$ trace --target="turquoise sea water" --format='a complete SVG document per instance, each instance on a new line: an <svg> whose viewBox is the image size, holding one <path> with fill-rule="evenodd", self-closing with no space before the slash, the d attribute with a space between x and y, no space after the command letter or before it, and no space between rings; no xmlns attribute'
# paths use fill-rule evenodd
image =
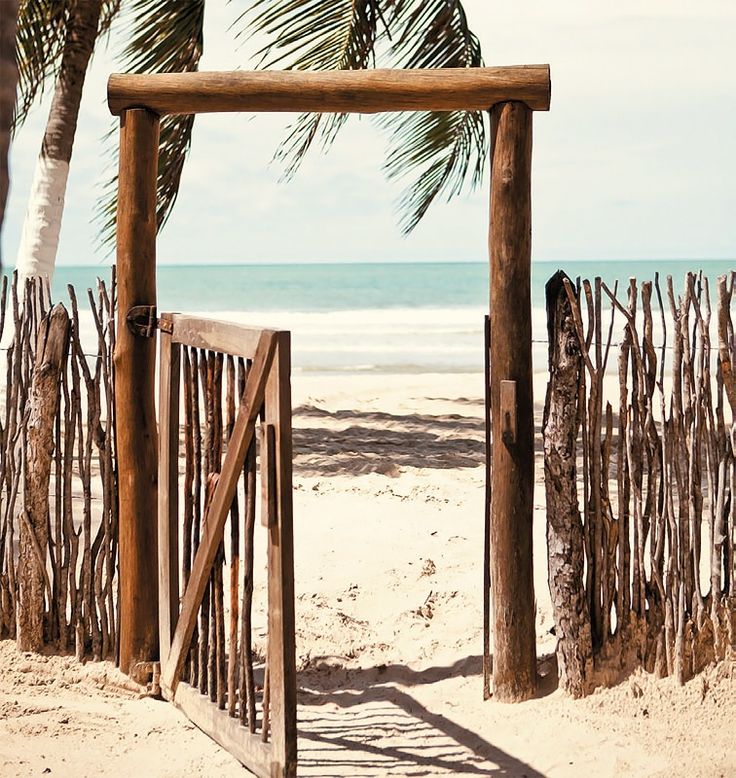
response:
<svg viewBox="0 0 736 778"><path fill-rule="evenodd" d="M321 264L160 266L157 271L159 311L200 312L220 318L292 330L292 359L296 372L479 372L483 364L483 320L488 304L489 271L487 263L389 263L381 264ZM634 276L640 281L671 274L678 289L686 272L701 270L711 278L736 268L736 260L680 260L672 261L599 261L560 263L542 262L533 264L532 305L535 370L546 367L544 283L560 266L572 277L602 278L610 285ZM72 282L79 293L93 284L96 276L109 277L109 267L59 267L53 282L54 299L65 299L64 286Z"/></svg>
<svg viewBox="0 0 736 778"><path fill-rule="evenodd" d="M284 311L314 312L401 308L461 308L485 306L488 299L489 272L487 263L446 263L299 264L159 266L158 271L159 308L163 310L200 311ZM677 283L689 271L701 270L712 277L736 268L736 260L582 261L566 263L538 262L533 265L532 303L534 307L544 307L544 283L559 266L573 278L578 275L592 279L599 275L610 285L617 279L623 281L633 276L645 281L658 271L662 277L671 274ZM73 283L80 290L92 285L96 276L109 277L109 268L103 267L59 267L53 282L57 298L67 283Z"/></svg>

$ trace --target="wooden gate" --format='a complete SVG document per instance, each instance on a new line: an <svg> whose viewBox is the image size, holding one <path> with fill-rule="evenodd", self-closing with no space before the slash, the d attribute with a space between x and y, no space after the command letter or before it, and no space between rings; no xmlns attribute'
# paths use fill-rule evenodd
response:
<svg viewBox="0 0 736 778"><path fill-rule="evenodd" d="M296 694L294 620L290 363L290 334L177 314L165 314L160 318L159 495L158 526L159 548L159 627L162 695L258 776L291 776L296 774ZM267 649L259 661L253 646L254 535L256 520L256 441L259 436L260 516L267 538ZM179 508L180 376L184 387L185 474L181 516ZM205 414L205 446L201 441L199 381ZM243 495L243 522L240 518L238 493ZM226 522L230 529L229 545L225 541ZM223 374L226 412L223 416Z"/></svg>
<svg viewBox="0 0 736 778"><path fill-rule="evenodd" d="M493 694L496 700L519 701L533 697L536 689L536 649L532 546L534 475L531 310L531 184L532 112L549 110L551 90L549 65L504 68L461 68L329 71L273 71L218 73L112 74L108 83L108 107L120 120L120 159L116 232L120 315L125 317L132 306L156 305L155 273L158 160L162 117L214 112L268 112L369 113L411 111L490 111L491 183L489 248L491 285L489 350L493 371L489 395L493 424L493 494L489 532L494 552L488 564L494 633ZM120 667L127 673L135 662L148 662L155 653L155 611L138 595L151 579L155 561L147 519L155 507L155 489L144 463L155 459L153 353L120 328L116 351L116 407L120 477ZM226 511L223 486L218 498L219 511ZM510 435L503 435L508 417Z"/></svg>

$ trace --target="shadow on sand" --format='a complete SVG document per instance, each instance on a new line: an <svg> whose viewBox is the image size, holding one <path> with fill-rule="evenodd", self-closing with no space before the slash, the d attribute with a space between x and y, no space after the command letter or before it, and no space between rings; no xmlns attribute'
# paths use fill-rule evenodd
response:
<svg viewBox="0 0 736 778"><path fill-rule="evenodd" d="M452 414L439 416L412 414L400 415L378 412L339 411L332 413L310 406L303 406L295 410L293 436L294 442L295 470L299 475L322 476L341 474L360 474L374 472L397 476L401 467L417 467L446 469L479 467L484 461L484 420Z"/></svg>
<svg viewBox="0 0 736 778"><path fill-rule="evenodd" d="M480 467L485 463L485 421L482 417L453 414L436 415L420 414L397 414L343 410L332 412L304 404L294 410L294 469L299 476L316 477L335 475L376 473L398 476L402 467L447 469ZM534 448L537 454L542 454L542 442L537 423Z"/></svg>
<svg viewBox="0 0 736 778"><path fill-rule="evenodd" d="M524 762L495 746L479 734L426 707L400 686L407 687L432 684L458 677L478 676L480 694L481 656L471 656L447 666L433 667L417 671L402 665L383 665L362 669L346 669L318 663L300 674L299 743L299 775L317 775L329 778L346 775L365 776L407 775L428 776L443 774L481 775L543 778L543 774ZM539 697L553 692L549 680L549 659L542 659L540 669L547 663L547 676L541 677Z"/></svg>

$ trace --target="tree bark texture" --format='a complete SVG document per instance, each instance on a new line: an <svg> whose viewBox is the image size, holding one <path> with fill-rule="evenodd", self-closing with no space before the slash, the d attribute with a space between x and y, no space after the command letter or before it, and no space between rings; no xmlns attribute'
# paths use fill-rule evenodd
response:
<svg viewBox="0 0 736 778"><path fill-rule="evenodd" d="M17 258L17 268L21 276L52 277L54 269L64 206L65 193L86 72L97 40L101 5L101 0L84 0L74 3L68 22L59 75L55 88L40 152L35 170Z"/></svg>
<svg viewBox="0 0 736 778"><path fill-rule="evenodd" d="M736 343L734 343L733 326L730 315L730 307L734 289L734 280L724 275L717 278L718 300L718 349L722 378L727 398L735 420L736 420L736 366L734 362L733 354L736 350Z"/></svg>
<svg viewBox="0 0 736 778"><path fill-rule="evenodd" d="M587 691L592 671L592 642L590 618L584 582L584 551L583 528L579 509L576 458L576 446L579 423L578 403L582 356L571 307L564 284L565 274L559 270L546 284L550 376L545 404L543 424L545 484L547 517L548 577L556 631L559 686L573 697L583 697Z"/></svg>
<svg viewBox="0 0 736 778"><path fill-rule="evenodd" d="M9 153L12 121L16 96L16 88L18 73L15 58L15 40L18 5L18 0L3 0L0 16L0 234L1 236L9 188ZM2 267L2 256L0 252L0 270Z"/></svg>
<svg viewBox="0 0 736 778"><path fill-rule="evenodd" d="M55 447L54 438L55 422L58 411L61 372L69 341L69 317L63 305L57 304L41 323L37 342L36 361L29 401L25 501L20 529L18 575L17 641L19 649L39 651L44 644L45 591L48 584L48 574L46 568L46 551L48 544L50 475Z"/></svg>
<svg viewBox="0 0 736 778"><path fill-rule="evenodd" d="M552 282L563 282L581 356L564 347L567 312L552 313L550 383L546 406L544 435L551 587L560 647L561 684L574 694L586 691L577 681L590 653L591 631L595 677L589 685L617 682L637 666L683 683L712 662L726 659L736 648L734 576L736 533L736 448L733 371L735 350L731 309L736 273L718 278L717 308L713 310L708 278L688 272L682 293L677 295L671 277L667 279L665 303L657 275L652 283L629 279L624 300L599 279L579 284L585 295L575 294L569 280L558 275ZM611 348L617 343L619 392L617 440L612 405L601 403L601 389ZM584 584L591 629L585 629L585 612L579 601L582 562L578 549L576 481L581 478L585 511L582 535L586 576ZM576 376L582 447L582 468L575 470L575 397L570 387ZM562 531L569 533L562 540L572 578L564 580L565 561L556 560ZM611 322L606 336L603 331L604 300L610 305ZM558 598L554 587L573 585L574 594ZM711 329L717 322L717 345ZM567 512L569 523L557 526ZM570 652L562 643L570 639Z"/></svg>

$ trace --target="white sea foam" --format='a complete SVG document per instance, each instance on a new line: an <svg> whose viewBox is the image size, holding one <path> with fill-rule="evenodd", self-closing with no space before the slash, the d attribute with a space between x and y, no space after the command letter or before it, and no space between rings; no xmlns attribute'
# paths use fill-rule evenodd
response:
<svg viewBox="0 0 736 778"><path fill-rule="evenodd" d="M397 308L330 311L264 311L252 312L238 311L206 312L198 315L249 325L288 329L292 334L292 359L295 372L375 372L415 373L432 372L481 372L484 364L484 311L481 307L465 308ZM546 321L544 310L533 309L534 339L543 340L546 336ZM535 349L540 370L546 360L544 344Z"/></svg>

